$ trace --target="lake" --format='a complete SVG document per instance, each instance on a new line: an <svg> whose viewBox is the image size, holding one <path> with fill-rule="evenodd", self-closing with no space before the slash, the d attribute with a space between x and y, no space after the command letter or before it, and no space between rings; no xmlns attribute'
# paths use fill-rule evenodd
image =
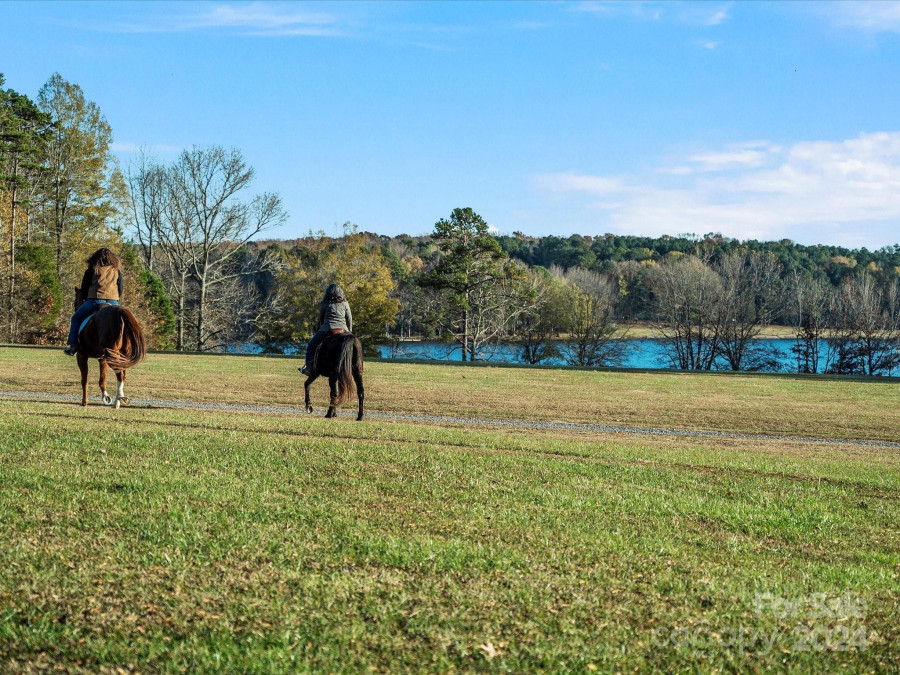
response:
<svg viewBox="0 0 900 675"><path fill-rule="evenodd" d="M402 342L397 345L378 345L379 355L384 358L440 360L438 361L460 361L460 347L436 341L411 341ZM623 341L624 345L620 366L625 368L648 369L671 368L671 363L667 358L664 344L659 340L648 338L630 338ZM796 361L790 349L796 343L793 339L777 338L759 339L754 343L772 351L778 365L777 372L796 372ZM491 354L477 360L485 362L508 363L521 363L521 346L514 344L498 344ZM543 362L546 365L566 365L562 359L549 359ZM723 362L719 369L729 369Z"/></svg>
<svg viewBox="0 0 900 675"><path fill-rule="evenodd" d="M380 357L385 358L417 360L460 361L460 346L437 341L405 341L398 344L381 344L376 346ZM623 341L622 360L616 367L640 369L660 369L672 367L666 355L665 346L661 340L649 338L627 338ZM760 338L753 343L772 353L775 367L767 369L771 372L797 372L796 359L790 351L796 340L787 338ZM521 363L521 345L502 343L493 347L491 351L475 361L488 363ZM232 353L262 353L263 349L257 344L245 344L225 350ZM282 353L293 355L303 355L303 347L289 346ZM543 361L541 365L567 365L563 359L554 358ZM717 370L730 370L724 361L718 364Z"/></svg>

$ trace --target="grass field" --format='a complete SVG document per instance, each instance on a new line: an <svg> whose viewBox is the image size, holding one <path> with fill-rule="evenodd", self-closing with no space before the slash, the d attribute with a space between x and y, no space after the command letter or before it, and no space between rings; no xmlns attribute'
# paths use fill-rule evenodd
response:
<svg viewBox="0 0 900 675"><path fill-rule="evenodd" d="M817 436L826 442L591 433L428 422L324 420L325 384L315 383L316 416L142 408L140 398L301 405L302 381L291 359L154 355L130 373L126 390L135 406L124 410L0 398L0 671L136 672L661 672L682 671L897 672L900 663L900 448L835 444L826 439L900 440L900 382L812 377L611 372L367 363L367 404L372 411L503 419L544 420ZM0 390L79 394L77 366L57 351L0 347Z"/></svg>

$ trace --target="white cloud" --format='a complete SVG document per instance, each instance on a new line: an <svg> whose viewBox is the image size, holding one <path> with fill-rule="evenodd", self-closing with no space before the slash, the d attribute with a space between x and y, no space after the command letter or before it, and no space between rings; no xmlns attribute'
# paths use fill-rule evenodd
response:
<svg viewBox="0 0 900 675"><path fill-rule="evenodd" d="M573 4L566 5L568 11L590 14L602 18L613 18L628 17L640 20L659 21L664 20L691 26L716 26L724 24L731 19L730 12L731 3L721 4L710 10L711 3L677 3L652 0L611 1L605 0L583 0Z"/></svg>
<svg viewBox="0 0 900 675"><path fill-rule="evenodd" d="M217 29L231 29L250 35L281 36L338 36L343 34L339 26L340 18L332 14L297 10L296 5L285 3L254 2L247 4L229 4L207 5L199 12L175 12L162 15L147 15L136 21L103 25L100 29L115 32L140 33L162 33ZM176 4L160 3L157 7L180 9Z"/></svg>
<svg viewBox="0 0 900 675"><path fill-rule="evenodd" d="M624 14L641 19L657 21L664 17L663 3L638 1L624 2L617 2L605 0L584 0L570 7L575 11L588 13L600 16L620 16Z"/></svg>
<svg viewBox="0 0 900 675"><path fill-rule="evenodd" d="M705 24L708 26L712 26L719 25L725 22L729 19L729 16L727 8L722 9L717 11L706 20Z"/></svg>
<svg viewBox="0 0 900 675"><path fill-rule="evenodd" d="M697 171L720 171L744 167L749 168L760 167L767 161L772 154L780 150L776 147L756 142L750 142L729 147L723 151L716 151L697 154L687 159L695 165Z"/></svg>
<svg viewBox="0 0 900 675"><path fill-rule="evenodd" d="M626 190L626 186L622 180L616 177L604 177L570 173L552 173L550 174L540 174L534 177L534 184L538 189L557 194L562 194L574 192L584 192L597 195L620 193Z"/></svg>
<svg viewBox="0 0 900 675"><path fill-rule="evenodd" d="M534 21L518 21L513 24L513 28L521 30L540 30L550 28L554 25L548 22Z"/></svg>
<svg viewBox="0 0 900 675"><path fill-rule="evenodd" d="M826 13L840 26L855 28L860 30L876 32L900 32L900 2L886 0L874 2L860 1L825 3L817 7Z"/></svg>
<svg viewBox="0 0 900 675"><path fill-rule="evenodd" d="M664 233L717 231L739 239L793 239L807 243L837 243L849 246L877 247L900 242L900 132L878 132L838 142L826 141L799 142L785 149L769 143L755 142L692 155L674 167L658 169L640 177L596 176L575 173L545 174L535 177L534 186L594 210L612 231L658 235Z"/></svg>
<svg viewBox="0 0 900 675"><path fill-rule="evenodd" d="M712 50L716 49L721 43L721 41L702 41L698 44L703 47L707 49Z"/></svg>
<svg viewBox="0 0 900 675"><path fill-rule="evenodd" d="M334 21L333 16L325 14L297 11L290 5L275 5L259 2L255 2L248 5L231 4L214 6L198 20L210 26L223 26L246 27L258 29L292 29L300 25L318 25L329 24Z"/></svg>

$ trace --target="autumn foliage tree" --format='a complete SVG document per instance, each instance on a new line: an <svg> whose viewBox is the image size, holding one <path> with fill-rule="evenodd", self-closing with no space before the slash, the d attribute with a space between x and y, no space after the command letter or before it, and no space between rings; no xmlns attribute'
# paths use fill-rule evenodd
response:
<svg viewBox="0 0 900 675"><path fill-rule="evenodd" d="M372 244L350 224L345 224L345 236L337 239L322 236L308 240L283 255L283 267L276 275L277 300L271 316L262 328L266 342L300 344L309 339L315 330L323 293L328 284L337 283L343 288L353 314L353 331L361 340L369 354L374 350L374 340L385 335L388 326L394 323L400 306L399 301L392 296L396 285L389 265L379 246Z"/></svg>

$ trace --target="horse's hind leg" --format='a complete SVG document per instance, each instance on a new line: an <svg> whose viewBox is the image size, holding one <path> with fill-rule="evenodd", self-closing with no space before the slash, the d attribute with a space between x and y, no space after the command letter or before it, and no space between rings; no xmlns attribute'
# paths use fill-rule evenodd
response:
<svg viewBox="0 0 900 675"><path fill-rule="evenodd" d="M124 396L124 385L126 378L126 370L115 371L118 384L117 385L117 391L114 403L115 408L118 409L120 405L130 405L130 399Z"/></svg>
<svg viewBox="0 0 900 675"><path fill-rule="evenodd" d="M79 352L77 355L77 362L81 373L82 395L83 393L81 405L85 408L88 404L88 358L83 354Z"/></svg>
<svg viewBox="0 0 900 675"><path fill-rule="evenodd" d="M358 399L358 412L357 421L362 420L364 415L364 390L362 374L358 368L354 367L352 373L357 391Z"/></svg>
<svg viewBox="0 0 900 675"><path fill-rule="evenodd" d="M101 390L102 400L104 404L109 405L114 401L108 394L106 389L108 370L108 366L104 360L100 359L99 361L100 367L99 385Z"/></svg>
<svg viewBox="0 0 900 675"><path fill-rule="evenodd" d="M335 408L338 396L337 383L337 375L330 375L329 378L330 396L329 407L325 416L327 418L332 418L336 416Z"/></svg>

